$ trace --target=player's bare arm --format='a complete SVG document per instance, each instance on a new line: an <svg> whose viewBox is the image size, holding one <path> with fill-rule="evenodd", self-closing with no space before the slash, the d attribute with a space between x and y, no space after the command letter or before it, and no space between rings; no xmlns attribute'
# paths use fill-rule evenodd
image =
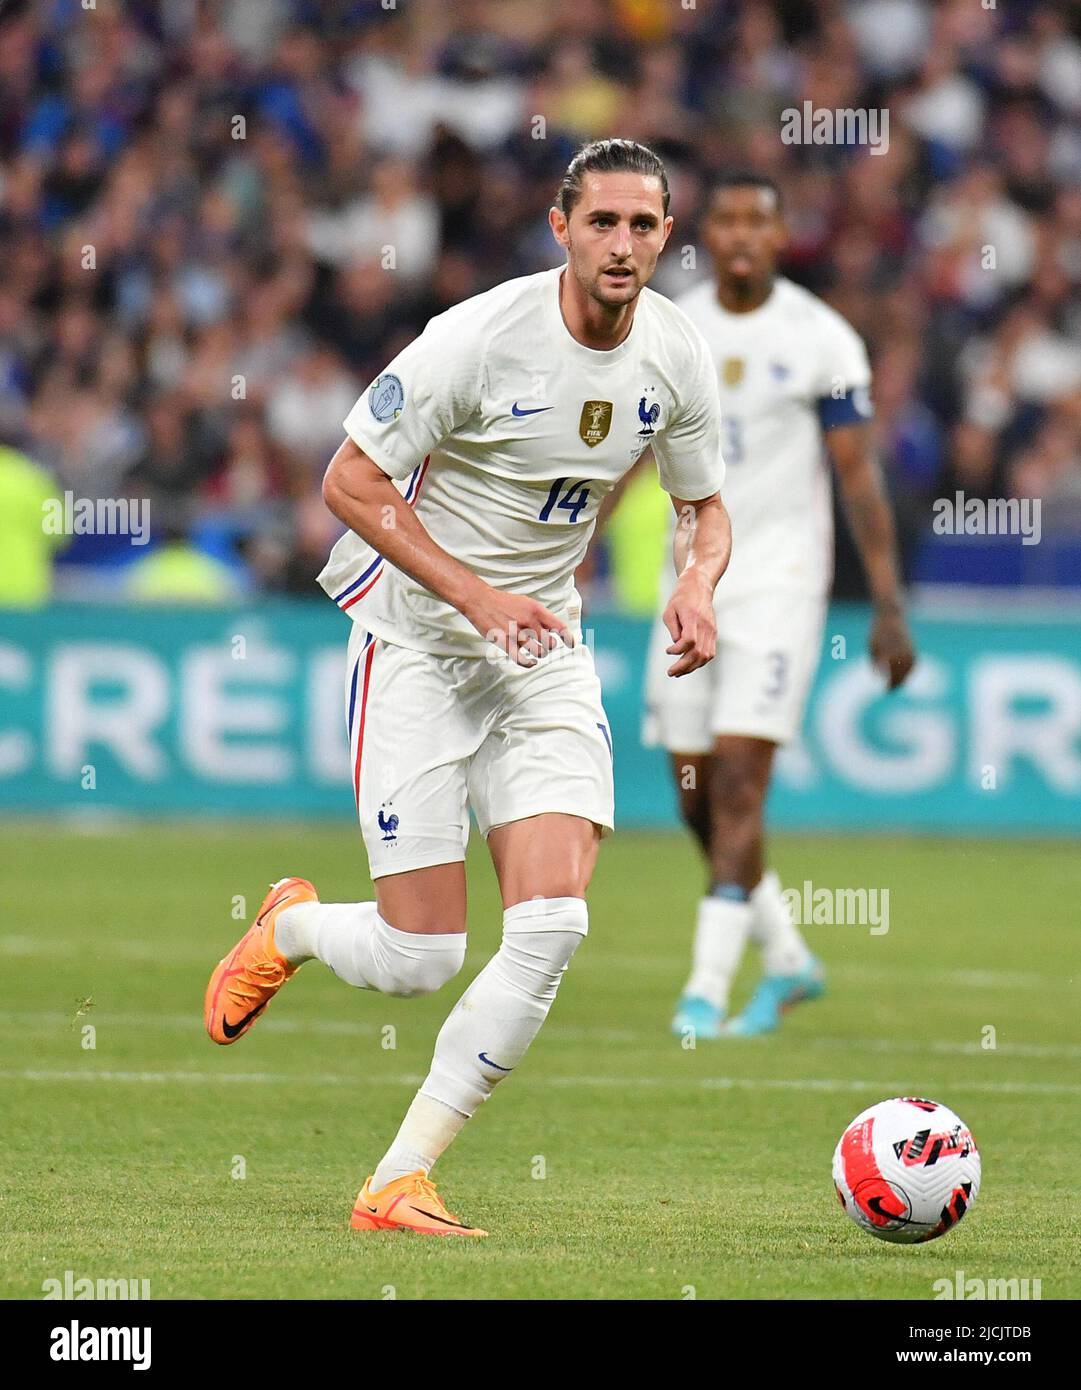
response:
<svg viewBox="0 0 1081 1390"><path fill-rule="evenodd" d="M391 480L351 438L346 438L331 460L324 479L322 496L332 513L394 565L461 612L477 630L522 665L529 665L561 642L574 646L574 633L542 604L527 596L502 592L490 586L436 543Z"/></svg>
<svg viewBox="0 0 1081 1390"><path fill-rule="evenodd" d="M674 555L678 577L675 589L663 613L663 620L674 641L665 650L678 658L668 670L668 676L679 677L706 665L716 655L716 620L714 608L714 591L729 562L732 543L730 517L718 493L696 502L673 497L672 502L678 518L674 542Z"/></svg>
<svg viewBox="0 0 1081 1390"><path fill-rule="evenodd" d="M839 479L844 510L865 571L874 607L874 617L869 643L872 662L886 674L891 691L901 685L914 667L916 656L904 613L897 548L892 514L872 445L870 426L865 424L843 425L829 431L827 444Z"/></svg>

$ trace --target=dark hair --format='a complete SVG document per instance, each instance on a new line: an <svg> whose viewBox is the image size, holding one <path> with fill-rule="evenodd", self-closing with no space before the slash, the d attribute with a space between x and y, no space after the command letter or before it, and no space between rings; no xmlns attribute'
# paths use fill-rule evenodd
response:
<svg viewBox="0 0 1081 1390"><path fill-rule="evenodd" d="M778 185L772 178L747 170L741 169L726 172L715 176L710 180L708 201L712 201L716 194L727 189L749 187L773 192L778 212L782 207L782 195Z"/></svg>
<svg viewBox="0 0 1081 1390"><path fill-rule="evenodd" d="M568 216L582 195L582 178L585 173L631 172L658 178L661 184L664 216L668 214L670 198L667 176L663 163L653 150L635 141L615 138L590 142L579 149L566 170L556 196L557 206Z"/></svg>

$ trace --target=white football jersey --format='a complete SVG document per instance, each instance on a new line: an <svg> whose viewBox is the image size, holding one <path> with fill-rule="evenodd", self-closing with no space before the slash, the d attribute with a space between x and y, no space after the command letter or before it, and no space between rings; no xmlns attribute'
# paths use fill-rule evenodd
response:
<svg viewBox="0 0 1081 1390"><path fill-rule="evenodd" d="M705 340L676 305L646 288L639 296L630 334L618 347L604 352L577 343L565 326L559 306L559 268L504 283L439 315L397 356L356 403L344 422L347 433L397 484L434 541L495 588L534 597L578 630L581 608L572 577L586 550L602 498L651 444L663 489L681 499L698 500L719 492L724 478L716 371ZM491 647L462 614L390 564L357 535L349 531L337 543L318 581L336 603L366 629L390 643L443 655L484 655Z"/></svg>
<svg viewBox="0 0 1081 1390"><path fill-rule="evenodd" d="M724 499L732 520L733 551L730 565L718 588L718 602L761 589L797 590L808 595L826 595L832 576L832 499L830 471L823 444L824 430L871 417L871 370L862 340L838 313L814 295L785 278L778 278L768 299L751 313L730 313L718 301L714 282L703 282L676 301L705 337L716 365L723 421L722 440L727 469Z"/></svg>

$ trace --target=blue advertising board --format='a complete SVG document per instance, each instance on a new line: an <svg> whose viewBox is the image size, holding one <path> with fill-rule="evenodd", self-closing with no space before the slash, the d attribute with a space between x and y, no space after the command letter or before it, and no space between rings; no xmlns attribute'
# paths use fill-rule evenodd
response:
<svg viewBox="0 0 1081 1390"><path fill-rule="evenodd" d="M343 707L347 620L327 603L271 601L232 608L172 608L57 604L35 612L0 612L0 809L9 814L106 810L148 815L200 814L269 818L352 816ZM942 832L1081 832L1081 638L1075 615L916 616L920 663L904 690L888 695L865 657L868 614L856 605L832 608L802 738L779 758L770 811L773 825L797 828L917 829ZM674 826L675 802L663 754L640 745L639 730L648 623L599 614L588 622L614 740L619 826Z"/></svg>

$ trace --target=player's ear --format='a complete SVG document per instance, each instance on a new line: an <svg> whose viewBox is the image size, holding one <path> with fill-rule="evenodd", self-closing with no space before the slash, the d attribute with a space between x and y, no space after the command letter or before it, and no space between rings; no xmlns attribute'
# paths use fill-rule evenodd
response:
<svg viewBox="0 0 1081 1390"><path fill-rule="evenodd" d="M663 250L671 233L674 223L673 216L669 215L665 217L662 228L662 233L661 250Z"/></svg>
<svg viewBox="0 0 1081 1390"><path fill-rule="evenodd" d="M549 213L549 224L556 241L565 248L569 246L568 221L564 212L556 206L551 206Z"/></svg>

